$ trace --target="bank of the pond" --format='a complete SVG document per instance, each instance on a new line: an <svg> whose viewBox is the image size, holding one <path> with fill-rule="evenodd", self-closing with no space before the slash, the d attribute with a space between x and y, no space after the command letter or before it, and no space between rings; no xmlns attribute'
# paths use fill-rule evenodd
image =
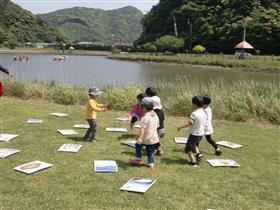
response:
<svg viewBox="0 0 280 210"><path fill-rule="evenodd" d="M0 48L0 54L28 54L44 54L63 55L76 55L95 56L107 56L111 55L111 52L109 51L94 51L76 50L64 50L66 51L59 50L55 50L51 48L43 49L28 48L10 49Z"/></svg>
<svg viewBox="0 0 280 210"><path fill-rule="evenodd" d="M267 83L247 82L234 82L232 86L228 87L225 85L223 80L217 80L206 83L184 79L178 79L172 82L165 82L155 85L167 113L177 116L186 116L190 114L191 110L191 99L194 95L203 94L209 94L212 98L212 106L215 119L221 119L239 121L253 121L258 120L280 125L280 91L279 86ZM41 98L56 103L69 105L72 104L84 104L88 98L87 93L87 87L76 86L54 83L30 82L15 81L11 83L5 80L6 96L14 96L22 99ZM100 100L109 104L109 109L124 111L129 110L136 100L136 95L144 91L145 85L127 85L122 87L112 86L103 87L103 93Z"/></svg>
<svg viewBox="0 0 280 210"><path fill-rule="evenodd" d="M241 70L245 71L260 72L275 73L280 74L280 56L251 56L244 59L238 59L238 57L233 55L210 55L204 56L185 54L170 55L158 54L136 53L129 53L125 54L112 54L107 57L111 59L121 60L134 61L151 62L169 64L185 66L191 65L194 66L206 68L221 68L232 69L232 68Z"/></svg>

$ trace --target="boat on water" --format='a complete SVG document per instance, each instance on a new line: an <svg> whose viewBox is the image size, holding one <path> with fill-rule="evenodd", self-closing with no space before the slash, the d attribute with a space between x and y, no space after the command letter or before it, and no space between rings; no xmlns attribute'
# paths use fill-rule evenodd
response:
<svg viewBox="0 0 280 210"><path fill-rule="evenodd" d="M13 61L24 62L29 62L30 60L29 56L28 56L22 55L24 56L14 56Z"/></svg>
<svg viewBox="0 0 280 210"><path fill-rule="evenodd" d="M67 60L67 56L54 56L52 60L54 61L58 61L65 62Z"/></svg>

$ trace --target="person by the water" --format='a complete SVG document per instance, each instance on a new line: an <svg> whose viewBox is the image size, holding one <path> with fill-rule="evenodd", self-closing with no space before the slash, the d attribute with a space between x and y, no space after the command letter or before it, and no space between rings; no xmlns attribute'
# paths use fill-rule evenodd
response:
<svg viewBox="0 0 280 210"><path fill-rule="evenodd" d="M14 77L13 76L11 72L0 64L0 71L1 71L9 75L10 78ZM0 98L4 93L4 87L0 81Z"/></svg>

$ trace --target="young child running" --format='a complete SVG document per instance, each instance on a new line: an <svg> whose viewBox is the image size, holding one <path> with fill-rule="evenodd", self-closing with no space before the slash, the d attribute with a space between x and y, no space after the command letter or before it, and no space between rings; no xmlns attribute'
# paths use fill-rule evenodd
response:
<svg viewBox="0 0 280 210"><path fill-rule="evenodd" d="M203 97L201 96L196 96L192 98L192 103L193 111L190 116L189 121L184 125L176 128L179 133L181 129L189 127L190 129L189 131L190 133L187 144L186 143L185 151L188 155L191 161L188 163L194 167L198 167L197 166L200 160L200 154L197 145L201 140L203 136L205 133L205 129L207 122L207 117L205 112L203 108L204 103L203 102ZM196 157L194 156L193 152L195 149Z"/></svg>
<svg viewBox="0 0 280 210"><path fill-rule="evenodd" d="M215 150L215 154L218 156L222 154L222 153L221 149L220 149L212 138L211 135L213 134L212 117L212 110L210 106L209 106L211 102L211 97L208 96L208 95L204 95L206 96L203 96L204 108L204 110L207 116L207 125L205 131L205 136L207 141L213 146Z"/></svg>
<svg viewBox="0 0 280 210"><path fill-rule="evenodd" d="M95 143L96 141L96 131L97 125L96 123L97 111L106 111L106 105L100 104L96 102L97 97L102 93L98 88L94 87L91 87L88 92L90 97L87 103L86 108L86 119L90 127L87 131L84 137L85 140L91 142Z"/></svg>
<svg viewBox="0 0 280 210"><path fill-rule="evenodd" d="M149 97L151 97L154 103L154 111L157 115L159 119L159 126L157 129L158 134L159 138L159 139L163 139L165 136L165 132L164 123L165 117L163 109L163 107L161 104L161 99L157 96L156 89L153 87L148 87L146 90L146 95ZM164 153L161 145L159 141L155 146L155 154L159 156L160 156Z"/></svg>
<svg viewBox="0 0 280 210"><path fill-rule="evenodd" d="M138 101L132 108L128 115L128 117L130 120L130 127L129 134L133 134L133 129L135 124L138 120L140 121L144 114L142 110L141 105L142 100L145 96L146 95L142 93L138 95L137 96L137 101Z"/></svg>
<svg viewBox="0 0 280 210"><path fill-rule="evenodd" d="M147 97L142 100L141 106L144 113L144 117L141 120L141 126L140 135L136 143L136 155L135 160L132 161L132 164L137 165L139 165L138 166L143 164L142 155L142 149L145 145L148 158L148 163L146 166L147 168L152 169L154 168L154 150L155 144L159 143L159 138L157 133L157 129L159 125L159 120L156 114L153 110L153 108L154 104L152 99Z"/></svg>

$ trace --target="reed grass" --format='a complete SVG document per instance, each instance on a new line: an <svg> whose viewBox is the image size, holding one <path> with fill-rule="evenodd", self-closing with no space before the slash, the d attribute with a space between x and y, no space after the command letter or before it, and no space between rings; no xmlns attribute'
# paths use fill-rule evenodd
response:
<svg viewBox="0 0 280 210"><path fill-rule="evenodd" d="M270 83L246 82L245 81L235 82L230 86L226 85L222 79L212 80L207 83L201 82L197 80L189 80L186 76L172 81L165 81L155 85L159 96L160 96L166 112L171 115L178 116L186 116L190 114L191 110L191 99L194 95L209 94L212 98L212 106L215 118L238 121L262 120L274 124L280 124L280 90L279 85ZM12 82L4 81L5 89L5 95L17 97L23 99L34 99L38 98L64 105L83 105L87 100L87 87L75 86L53 82L47 83L35 81L29 82L19 81L17 80ZM108 109L123 111L128 111L136 100L136 95L145 91L146 85L129 84L121 87L117 86L108 86L103 88L103 93L100 98L101 101L108 104Z"/></svg>

